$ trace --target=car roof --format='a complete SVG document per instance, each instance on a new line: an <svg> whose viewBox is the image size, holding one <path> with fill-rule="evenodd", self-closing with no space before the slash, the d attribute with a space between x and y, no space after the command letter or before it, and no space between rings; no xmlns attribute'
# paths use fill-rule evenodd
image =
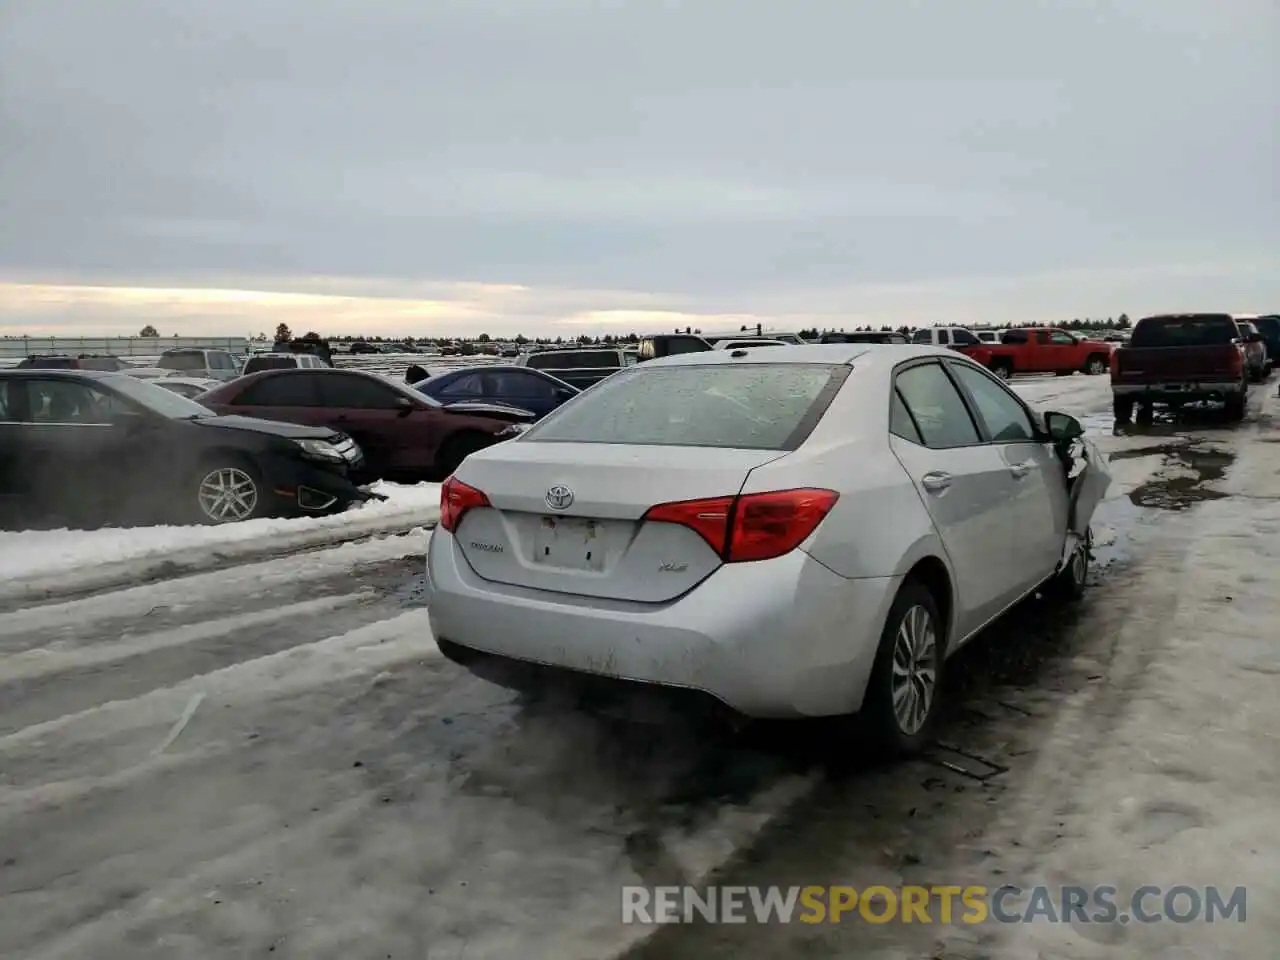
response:
<svg viewBox="0 0 1280 960"><path fill-rule="evenodd" d="M851 365L857 359L860 365L893 366L905 361L929 356L959 358L964 356L950 349L926 344L885 344L839 343L835 344L787 345L786 349L772 350L743 350L744 356L733 350L716 350L673 355L647 361L634 368L638 370L663 366L723 364L773 364L784 363L807 364L838 364Z"/></svg>

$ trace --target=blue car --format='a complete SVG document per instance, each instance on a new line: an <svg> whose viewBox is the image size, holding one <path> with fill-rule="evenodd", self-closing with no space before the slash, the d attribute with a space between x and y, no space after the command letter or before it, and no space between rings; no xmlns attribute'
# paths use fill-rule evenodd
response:
<svg viewBox="0 0 1280 960"><path fill-rule="evenodd" d="M502 403L528 410L539 419L582 391L540 370L519 366L487 365L451 370L413 384L414 388L443 403L471 400Z"/></svg>

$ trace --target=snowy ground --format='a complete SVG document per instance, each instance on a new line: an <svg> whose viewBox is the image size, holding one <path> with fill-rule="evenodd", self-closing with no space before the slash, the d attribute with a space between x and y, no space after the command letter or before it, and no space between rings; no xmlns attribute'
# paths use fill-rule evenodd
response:
<svg viewBox="0 0 1280 960"><path fill-rule="evenodd" d="M651 958L898 957L925 958L1259 957L1273 955L1280 860L1272 822L1277 764L1274 535L1280 527L1274 384L1255 390L1250 420L1235 429L1211 420L1111 436L1105 377L1023 381L1015 387L1040 405L1081 416L1113 456L1118 488L1100 510L1101 543L1091 596L1075 611L1029 602L960 655L946 737L951 745L1009 769L981 782L928 759L884 769L845 768L827 727L789 729L785 747L716 740L678 718L640 729L603 724L554 707L533 708L457 670L438 655L421 602L423 530L0 614L0 957L145 960L256 956L290 958ZM1131 927L683 926L655 930L618 924L620 885L697 882L715 871L718 884L1216 883L1250 886L1248 924Z"/></svg>

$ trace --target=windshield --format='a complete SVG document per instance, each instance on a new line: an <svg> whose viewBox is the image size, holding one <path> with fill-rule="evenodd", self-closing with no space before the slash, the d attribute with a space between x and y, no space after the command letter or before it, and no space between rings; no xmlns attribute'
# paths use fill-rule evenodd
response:
<svg viewBox="0 0 1280 960"><path fill-rule="evenodd" d="M1206 346L1230 344L1240 336L1235 324L1228 315L1189 315L1173 317L1154 317L1140 320L1133 332L1128 346L1135 348L1189 346Z"/></svg>
<svg viewBox="0 0 1280 960"><path fill-rule="evenodd" d="M124 374L102 378L101 383L115 392L152 412L170 419L187 419L214 416L212 411L190 399L146 381L139 380Z"/></svg>
<svg viewBox="0 0 1280 960"><path fill-rule="evenodd" d="M617 368L622 365L618 351L569 351L571 352L555 353L551 352L531 355L527 362L528 366L537 369L586 369Z"/></svg>
<svg viewBox="0 0 1280 960"><path fill-rule="evenodd" d="M530 441L600 443L776 450L794 449L806 438L835 392L827 388L839 384L850 368L841 365L821 364L732 364L664 366L642 365L601 382L583 395L583 400L561 407L524 436Z"/></svg>
<svg viewBox="0 0 1280 960"><path fill-rule="evenodd" d="M206 362L203 352L182 352L163 355L158 362L158 366L165 369L186 371L206 370Z"/></svg>
<svg viewBox="0 0 1280 960"><path fill-rule="evenodd" d="M245 366L243 373L245 374L272 369L294 369L300 365L294 357L270 356L268 357L255 357L250 359Z"/></svg>

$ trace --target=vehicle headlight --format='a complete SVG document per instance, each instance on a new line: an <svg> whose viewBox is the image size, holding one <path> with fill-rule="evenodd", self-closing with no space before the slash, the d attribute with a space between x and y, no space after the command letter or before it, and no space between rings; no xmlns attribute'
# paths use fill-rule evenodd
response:
<svg viewBox="0 0 1280 960"><path fill-rule="evenodd" d="M328 442L319 440L304 439L294 441L307 457L333 462L344 462L345 458L343 454L335 445Z"/></svg>

